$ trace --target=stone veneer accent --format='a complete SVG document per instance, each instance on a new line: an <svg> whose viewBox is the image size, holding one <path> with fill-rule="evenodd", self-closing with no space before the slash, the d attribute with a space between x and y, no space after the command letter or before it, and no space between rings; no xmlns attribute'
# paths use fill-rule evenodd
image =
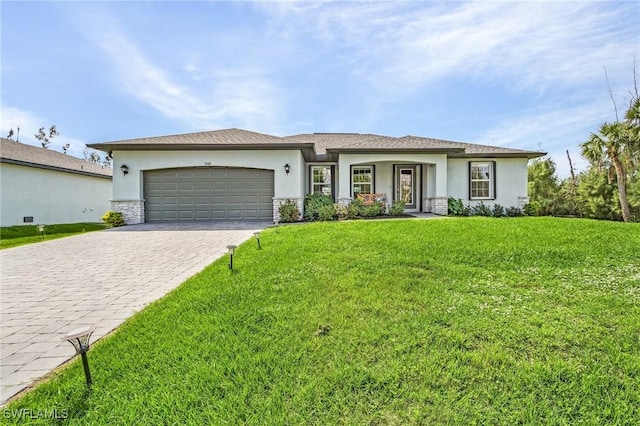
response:
<svg viewBox="0 0 640 426"><path fill-rule="evenodd" d="M273 198L273 218L274 222L280 222L280 216L279 209L280 205L284 204L288 200L294 201L296 204L300 212L300 216L299 220L302 220L304 211L304 199L296 197L289 197L285 198Z"/></svg>
<svg viewBox="0 0 640 426"><path fill-rule="evenodd" d="M448 215L448 201L447 197L434 197L432 198L425 198L423 204L423 211L432 213L440 215Z"/></svg>
<svg viewBox="0 0 640 426"><path fill-rule="evenodd" d="M518 197L518 208L523 209L524 209L525 205L529 203L529 197L527 196L523 196L525 197Z"/></svg>
<svg viewBox="0 0 640 426"><path fill-rule="evenodd" d="M112 211L118 212L122 213L123 219L127 225L134 224L139 224L144 223L144 198L139 200L111 200L111 207Z"/></svg>

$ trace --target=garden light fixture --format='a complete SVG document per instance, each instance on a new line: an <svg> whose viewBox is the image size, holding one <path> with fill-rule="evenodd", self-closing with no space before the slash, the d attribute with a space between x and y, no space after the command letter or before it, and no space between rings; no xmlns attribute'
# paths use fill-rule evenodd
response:
<svg viewBox="0 0 640 426"><path fill-rule="evenodd" d="M261 250L261 245L260 241L259 236L260 233L258 232L254 232L254 235L256 239L257 243L258 249Z"/></svg>
<svg viewBox="0 0 640 426"><path fill-rule="evenodd" d="M125 164L123 164L120 168L123 173L123 175L127 175L129 171L129 167Z"/></svg>
<svg viewBox="0 0 640 426"><path fill-rule="evenodd" d="M87 354L90 345L89 340L95 329L95 326L86 326L74 330L66 334L63 338L74 346L76 353L81 355L86 379L87 387L90 388L92 384L92 381L88 363Z"/></svg>
<svg viewBox="0 0 640 426"><path fill-rule="evenodd" d="M42 224L39 224L38 226L37 224L38 230L42 239L45 239L44 232L44 227L46 227Z"/></svg>
<svg viewBox="0 0 640 426"><path fill-rule="evenodd" d="M229 268L232 272L233 270L233 258L234 252L237 247L238 246L232 245L227 246L227 250L228 248L230 258L229 263Z"/></svg>
<svg viewBox="0 0 640 426"><path fill-rule="evenodd" d="M291 169L290 165L288 164L289 163L285 164L284 168L287 175L290 173L290 169Z"/></svg>

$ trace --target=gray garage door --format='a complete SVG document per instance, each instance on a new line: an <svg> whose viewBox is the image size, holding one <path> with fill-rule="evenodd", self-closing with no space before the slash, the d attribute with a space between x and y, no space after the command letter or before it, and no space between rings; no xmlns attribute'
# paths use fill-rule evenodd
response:
<svg viewBox="0 0 640 426"><path fill-rule="evenodd" d="M147 222L166 221L229 220L272 220L272 200L274 193L274 178L273 171L265 170L237 168L182 168L151 171L145 172L144 177L146 212Z"/></svg>

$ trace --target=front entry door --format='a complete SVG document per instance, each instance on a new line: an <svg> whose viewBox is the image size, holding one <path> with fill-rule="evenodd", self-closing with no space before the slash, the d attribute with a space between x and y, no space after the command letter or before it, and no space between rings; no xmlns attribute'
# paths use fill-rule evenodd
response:
<svg viewBox="0 0 640 426"><path fill-rule="evenodd" d="M416 172L417 166L396 166L396 200L403 200L405 203L405 210L417 210L417 183Z"/></svg>

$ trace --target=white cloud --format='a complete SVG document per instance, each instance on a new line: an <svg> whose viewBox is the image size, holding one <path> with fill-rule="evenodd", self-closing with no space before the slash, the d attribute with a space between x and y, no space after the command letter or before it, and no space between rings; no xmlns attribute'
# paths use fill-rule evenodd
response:
<svg viewBox="0 0 640 426"><path fill-rule="evenodd" d="M1 125L2 133L0 136L7 138L9 129L13 129L14 133L12 139L21 143L41 147L41 142L35 136L40 128L44 126L48 130L50 126L56 124L60 134L51 139L51 143L47 148L59 152L63 152L62 146L70 144L67 154L79 158L83 158L83 152L86 147L84 142L65 133L65 129L60 127L57 123L49 123L45 120L34 113L14 107L2 105Z"/></svg>
<svg viewBox="0 0 640 426"><path fill-rule="evenodd" d="M569 85L600 77L604 65L615 69L626 68L638 47L637 26L621 24L625 19L631 24L640 10L636 3L618 4L612 9L608 4L585 2L505 2L492 1L487 2L327 3L315 4L279 3L266 5L264 9L288 31L313 36L322 42L337 48L349 48L352 62L359 64L355 73L368 79L378 90L408 93L435 80L453 75L474 79L489 80L508 77L512 80L514 89L530 88L547 89L558 84Z"/></svg>
<svg viewBox="0 0 640 426"><path fill-rule="evenodd" d="M194 54L182 68L183 74L173 74L156 63L126 35L115 19L101 16L99 23L93 19L85 33L103 52L115 73L111 80L118 90L158 111L168 118L181 123L194 130L201 130L231 126L263 129L267 131L275 128L279 110L277 88L266 73L252 66L221 69L217 64L209 65L203 62ZM199 86L193 82L200 82Z"/></svg>

